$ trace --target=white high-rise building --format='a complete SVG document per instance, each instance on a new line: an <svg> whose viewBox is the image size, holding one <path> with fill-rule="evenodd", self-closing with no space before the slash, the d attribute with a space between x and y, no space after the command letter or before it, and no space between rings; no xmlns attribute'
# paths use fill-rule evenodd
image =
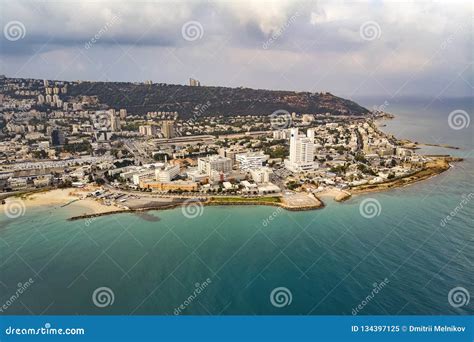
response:
<svg viewBox="0 0 474 342"><path fill-rule="evenodd" d="M311 171L317 167L317 163L314 162L315 147L314 140L314 130L308 130L307 136L299 136L298 128L292 128L290 132L290 154L289 159L285 159L285 167L289 170L293 172L298 172Z"/></svg>
<svg viewBox="0 0 474 342"><path fill-rule="evenodd" d="M109 111L109 115L110 127L112 132L116 132L121 130L121 126L120 117L116 115L116 111L114 109L110 109Z"/></svg>

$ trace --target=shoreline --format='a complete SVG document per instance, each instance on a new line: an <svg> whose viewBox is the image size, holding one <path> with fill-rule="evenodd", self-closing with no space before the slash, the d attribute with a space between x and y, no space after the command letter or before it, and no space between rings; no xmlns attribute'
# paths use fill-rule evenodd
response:
<svg viewBox="0 0 474 342"><path fill-rule="evenodd" d="M297 192L285 200L285 196L271 196L250 198L237 196L233 197L210 197L203 199L198 197L194 200L201 206L233 206L242 205L247 206L258 205L278 207L290 211L305 211L325 208L325 204L322 198L328 197L337 202L343 202L355 195L361 195L374 192L380 192L403 187L432 178L448 170L452 167L451 163L460 161L464 159L445 155L428 156L433 159L425 164L424 168L409 175L380 183L361 185L347 189L328 188L319 193L312 194L301 192ZM191 198L187 197L179 198L159 198L164 201L159 204L151 198L147 203L137 207L131 208L114 204L107 204L100 200L89 197L86 195L99 187L89 186L84 188L46 189L37 190L27 193L15 193L5 198L6 203L20 199L26 207L51 206L62 208L70 206L75 207L77 211L85 209L82 214L73 216L66 219L72 221L82 219L88 219L115 214L141 212L156 210L165 210L174 209L185 206Z"/></svg>
<svg viewBox="0 0 474 342"><path fill-rule="evenodd" d="M463 159L458 157L444 156L435 156L431 162L428 162L424 168L414 173L407 176L376 184L365 184L349 189L354 194L362 194L374 192L385 191L396 188L399 188L432 178L448 170L452 167L449 163L462 161Z"/></svg>
<svg viewBox="0 0 474 342"><path fill-rule="evenodd" d="M303 206L295 207L289 206L282 202L270 202L254 200L248 200L220 201L216 198L212 198L205 201L197 200L195 202L199 206L205 207L206 206L269 206L278 207L290 211L305 211L321 209L325 206L323 202L316 197L315 197L320 204L312 206ZM84 219L96 218L97 217L123 213L129 213L175 209L180 207L184 207L185 201L180 203L171 203L167 205L153 207L121 209L116 211L102 212L101 213L85 214L71 217L66 220L73 221Z"/></svg>

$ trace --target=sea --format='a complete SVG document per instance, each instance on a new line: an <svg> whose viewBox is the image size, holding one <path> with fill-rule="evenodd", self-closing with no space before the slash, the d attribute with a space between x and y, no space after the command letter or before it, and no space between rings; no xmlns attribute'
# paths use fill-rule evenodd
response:
<svg viewBox="0 0 474 342"><path fill-rule="evenodd" d="M465 123L472 118L473 98L432 100L407 98L397 100L359 99L360 103L369 108L376 106L395 115L395 119L380 121L381 129L398 137L420 142L458 146L458 150L425 146L418 152L426 154L451 154L465 159L442 174L425 181L389 191L355 196L341 204L324 197L325 209L292 213L275 207L256 206L188 207L137 215L128 213L75 221L66 220L85 211L78 203L67 206L18 207L14 213L0 212L0 315L328 315L474 315L474 158L473 122Z"/></svg>

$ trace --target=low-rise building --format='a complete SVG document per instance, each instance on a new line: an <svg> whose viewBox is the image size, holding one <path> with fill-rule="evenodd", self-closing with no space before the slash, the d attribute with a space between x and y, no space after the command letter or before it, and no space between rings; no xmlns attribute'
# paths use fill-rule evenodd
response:
<svg viewBox="0 0 474 342"><path fill-rule="evenodd" d="M145 180L140 182L140 188L157 190L160 191L174 191L178 190L185 191L198 191L198 183L189 181L180 181L182 180L171 182L167 182L147 181Z"/></svg>

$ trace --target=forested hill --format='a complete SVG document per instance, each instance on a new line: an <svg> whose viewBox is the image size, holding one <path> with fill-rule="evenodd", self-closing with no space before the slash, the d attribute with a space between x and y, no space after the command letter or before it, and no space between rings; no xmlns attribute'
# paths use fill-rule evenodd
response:
<svg viewBox="0 0 474 342"><path fill-rule="evenodd" d="M173 85L165 84L148 84L109 82L82 82L73 84L69 87L68 95L72 96L85 95L97 95L100 102L114 108L126 108L130 114L145 114L150 111L177 111L181 118L188 118L192 116L204 106L206 116L217 115L231 116L238 115L268 115L281 108L290 112L315 114L320 113L330 113L334 115L364 115L369 114L368 110L352 101L335 96L329 93L318 93L264 90L260 89L217 87Z"/></svg>

